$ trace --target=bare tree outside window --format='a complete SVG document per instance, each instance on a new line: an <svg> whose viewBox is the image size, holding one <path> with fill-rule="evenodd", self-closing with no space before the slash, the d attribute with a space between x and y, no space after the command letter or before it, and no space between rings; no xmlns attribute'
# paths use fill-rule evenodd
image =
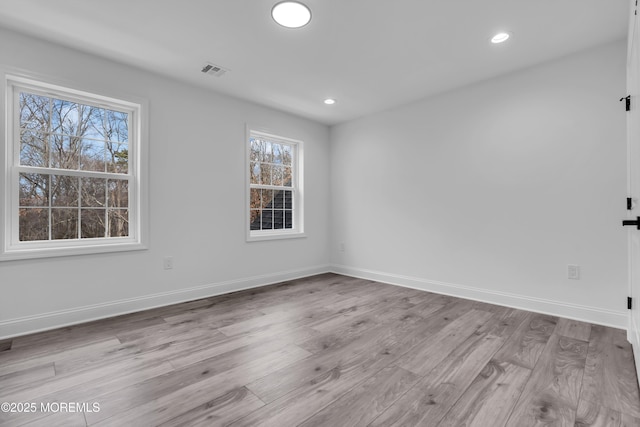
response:
<svg viewBox="0 0 640 427"><path fill-rule="evenodd" d="M129 235L129 124L130 120L129 113L28 92L19 92L19 165L33 168L33 173L21 172L19 176L19 241L29 241L125 237Z"/></svg>

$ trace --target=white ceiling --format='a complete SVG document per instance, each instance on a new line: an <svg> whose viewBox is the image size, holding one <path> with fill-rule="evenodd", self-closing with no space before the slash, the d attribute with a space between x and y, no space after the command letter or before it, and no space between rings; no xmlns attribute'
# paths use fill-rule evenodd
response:
<svg viewBox="0 0 640 427"><path fill-rule="evenodd" d="M0 0L0 25L5 27L180 79L220 92L246 99L328 124L338 123L422 98L429 95L502 74L625 37L628 23L628 0L303 0L312 10L312 22L301 29L287 29L272 22L270 11L276 0ZM207 60L229 69L228 73L219 78L202 74L200 70ZM497 31L509 31L514 35L504 45L492 45L488 40ZM328 96L337 99L337 104L327 107L322 101Z"/></svg>

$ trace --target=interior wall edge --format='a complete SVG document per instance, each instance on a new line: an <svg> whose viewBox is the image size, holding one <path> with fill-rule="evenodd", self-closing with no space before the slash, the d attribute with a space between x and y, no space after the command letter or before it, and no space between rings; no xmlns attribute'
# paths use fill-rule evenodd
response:
<svg viewBox="0 0 640 427"><path fill-rule="evenodd" d="M493 291L475 287L401 275L387 272L383 272L343 265L334 264L330 271L334 273L359 278L420 290L514 308L549 315L562 317L585 322L627 330L628 326L628 316L626 311L614 311L593 307L515 294Z"/></svg>
<svg viewBox="0 0 640 427"><path fill-rule="evenodd" d="M108 302L30 316L5 320L0 322L0 340L31 334L117 316L215 296L248 289L266 286L277 283L330 272L330 265L318 265L304 268L261 275L208 284L179 290Z"/></svg>

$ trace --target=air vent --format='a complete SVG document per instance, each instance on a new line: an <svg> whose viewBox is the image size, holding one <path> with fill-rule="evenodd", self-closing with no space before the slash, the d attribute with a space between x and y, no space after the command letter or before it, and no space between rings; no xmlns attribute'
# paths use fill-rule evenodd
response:
<svg viewBox="0 0 640 427"><path fill-rule="evenodd" d="M201 72L206 74L211 75L218 77L220 77L226 73L228 69L225 69L219 66L209 63L208 63L206 64L205 64L201 71Z"/></svg>

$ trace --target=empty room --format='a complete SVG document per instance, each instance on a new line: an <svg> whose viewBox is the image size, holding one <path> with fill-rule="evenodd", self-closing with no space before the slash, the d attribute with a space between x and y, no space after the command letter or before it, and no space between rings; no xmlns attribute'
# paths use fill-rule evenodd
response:
<svg viewBox="0 0 640 427"><path fill-rule="evenodd" d="M513 1L371 0L211 0L173 1L0 0L0 426L512 426L640 426L640 396L636 367L640 365L640 30L636 0Z"/></svg>

